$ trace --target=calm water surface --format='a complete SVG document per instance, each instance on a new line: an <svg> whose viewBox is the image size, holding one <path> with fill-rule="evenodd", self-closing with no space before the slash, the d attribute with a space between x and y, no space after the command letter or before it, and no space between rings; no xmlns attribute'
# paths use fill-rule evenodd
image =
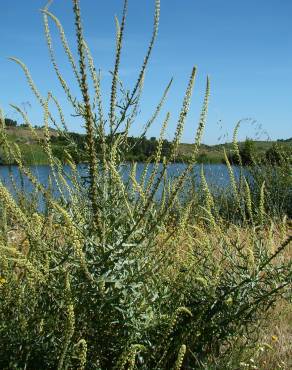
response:
<svg viewBox="0 0 292 370"><path fill-rule="evenodd" d="M214 189L225 189L229 184L229 174L226 165L222 164L211 164L209 165L204 165L204 170L206 179L210 187ZM26 177L22 177L17 166L5 166L0 166L0 179L11 192L15 193L12 185L10 173L12 173L15 180L16 185L28 194L33 192L34 188L30 181ZM49 182L50 168L48 165L38 165L36 166L30 166L30 169L37 178L41 184L47 187ZM168 166L168 177L169 179L177 177L186 167L186 165L181 163L173 163ZM193 174L196 184L199 184L200 178L201 165L194 165ZM121 172L124 180L126 181L129 175L130 166L126 164L121 167ZM137 163L137 179L139 179L145 167L145 163ZM83 164L78 165L78 170L81 176L87 176L87 167ZM235 176L239 177L239 167L233 167ZM65 172L70 173L70 170L68 166L64 166ZM151 167L154 165L150 163L149 168L148 176L150 175ZM54 190L57 197L58 194L56 187ZM160 192L158 190L158 198Z"/></svg>

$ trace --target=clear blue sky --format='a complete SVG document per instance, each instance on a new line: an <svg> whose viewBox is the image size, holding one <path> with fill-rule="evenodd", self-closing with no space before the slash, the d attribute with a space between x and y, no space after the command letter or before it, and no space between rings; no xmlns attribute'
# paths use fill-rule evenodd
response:
<svg viewBox="0 0 292 370"><path fill-rule="evenodd" d="M173 118L167 136L170 140L192 65L199 67L192 106L183 137L183 142L192 142L203 98L206 75L211 75L211 93L207 126L203 141L209 144L217 143L219 137L228 133L228 139L232 138L232 130L239 119L250 118L256 120L258 124L243 123L239 138L254 137L261 131L261 138L266 138L265 130L272 139L292 137L292 0L162 0L159 34L146 79L140 117L132 133L136 135L151 113L169 79L173 76L174 81L165 110L148 135L158 136L160 123L166 110L170 110ZM31 108L26 104L26 109L34 123L41 123L42 113L28 87L22 72L18 66L7 60L7 56L17 56L27 64L40 91L45 95L48 90L53 91L64 105L70 129L76 131L82 130L78 122L70 117L70 110L50 66L43 30L42 18L39 9L46 5L44 0L11 0L0 2L0 104L8 116L21 121L9 106L9 103L21 104L30 103ZM94 55L96 66L103 71L103 85L104 95L108 104L110 76L108 72L113 68L113 55L115 31L114 14L121 15L122 0L80 0L86 37ZM125 36L125 47L122 57L121 78L131 87L150 38L154 5L154 0L129 0L129 10ZM55 0L50 9L62 22L70 42L75 51L73 18L70 0ZM56 43L57 58L65 77L71 81L70 68L60 47L56 32L52 32ZM226 136L219 141L226 141ZM73 92L76 86L73 82Z"/></svg>

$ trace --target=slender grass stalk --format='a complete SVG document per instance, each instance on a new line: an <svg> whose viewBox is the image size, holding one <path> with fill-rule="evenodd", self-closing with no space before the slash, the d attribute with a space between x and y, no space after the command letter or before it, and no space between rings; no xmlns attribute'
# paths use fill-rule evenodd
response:
<svg viewBox="0 0 292 370"><path fill-rule="evenodd" d="M117 86L121 55L122 45L124 32L126 17L127 12L128 0L124 0L123 12L121 26L119 27L118 28L116 45L116 49L115 64L113 73L111 90L110 107L110 121L111 135L113 135L114 129L115 123L116 125L115 118L116 99L117 93Z"/></svg>
<svg viewBox="0 0 292 370"><path fill-rule="evenodd" d="M81 80L81 89L83 97L84 105L84 114L85 124L87 136L87 142L89 154L89 162L90 184L90 192L91 202L95 218L96 225L100 224L99 223L99 210L97 200L98 196L97 179L98 167L96 153L94 131L94 119L90 104L90 99L87 81L84 45L83 40L83 33L82 29L80 13L79 2L78 0L73 0L75 20L76 32L76 36L78 48L79 60L79 64Z"/></svg>

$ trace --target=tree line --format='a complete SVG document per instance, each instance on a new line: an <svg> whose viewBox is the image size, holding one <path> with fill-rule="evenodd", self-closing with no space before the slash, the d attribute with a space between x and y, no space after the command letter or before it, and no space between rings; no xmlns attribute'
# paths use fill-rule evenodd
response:
<svg viewBox="0 0 292 370"><path fill-rule="evenodd" d="M245 166L251 165L255 163L259 163L280 164L283 160L292 162L292 145L288 147L287 143L292 142L292 138L286 139L280 139L273 143L270 147L265 150L260 150L258 144L251 139L247 138L244 143L239 143L239 151L240 157L232 151L228 151L228 158L230 162L235 165L241 164ZM51 136L53 154L63 162L66 160L65 149L77 163L84 162L87 160L86 155L86 135L73 132L67 132L64 134ZM144 162L153 160L156 154L158 146L158 140L154 137L148 138L144 136L140 137L129 136L126 140L125 145L125 153L123 153L126 161L131 161ZM162 148L161 157L169 158L171 150L172 143L165 139L162 143ZM19 127L29 127L25 124L18 125L17 121L10 118L4 118L5 126L14 128ZM198 162L208 162L208 153L203 152L198 155ZM190 159L185 155L179 154L176 158L176 162L186 162ZM96 143L97 153L101 152L100 144L97 139ZM224 162L223 155L220 160ZM41 128L38 125L34 128ZM107 140L111 140L108 135Z"/></svg>
<svg viewBox="0 0 292 370"><path fill-rule="evenodd" d="M66 149L75 161L79 162L86 161L85 155L86 151L86 139L85 135L71 132L64 136L52 136L51 140L53 147L53 154L61 160L65 159L64 147ZM125 151L124 156L127 161L135 161L142 162L154 160L158 147L158 140L154 137L149 138L143 137L136 138L138 137L128 136L124 145ZM172 143L163 139L162 146L161 156L168 158L171 150ZM97 153L101 153L101 148L98 139L96 142ZM106 140L110 140L109 136ZM177 159L181 161L181 158Z"/></svg>
<svg viewBox="0 0 292 370"><path fill-rule="evenodd" d="M231 163L235 165L241 164L246 166L258 163L269 164L275 165L276 164L280 164L284 162L288 162L292 163L292 144L290 147L281 145L281 143L291 141L291 139L285 140L279 140L273 143L271 147L262 152L259 151L256 144L253 140L247 138L243 144L239 148L239 155L233 152L229 153L228 158Z"/></svg>

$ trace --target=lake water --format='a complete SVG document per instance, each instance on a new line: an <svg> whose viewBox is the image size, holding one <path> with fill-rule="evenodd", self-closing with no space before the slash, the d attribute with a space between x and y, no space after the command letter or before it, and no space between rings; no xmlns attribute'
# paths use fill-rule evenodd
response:
<svg viewBox="0 0 292 370"><path fill-rule="evenodd" d="M204 167L205 176L208 184L223 188L227 186L229 182L229 176L227 166L223 164L206 164ZM9 172L9 167L18 184L20 184L20 174L17 166L0 166L0 179L7 187L11 186ZM33 174L37 177L41 184L46 185L48 181L48 177L50 173L50 167L47 165L39 165L35 166L29 166L29 167ZM182 172L186 167L186 165L182 163L173 163L168 166L168 171L169 177L175 177L182 173ZM137 179L139 179L145 167L145 163L137 163ZM85 164L79 164L78 169L81 175L86 175L87 172ZM194 165L194 171L195 177L200 177L201 165ZM122 171L125 178L127 177L129 166L124 164ZM26 179L24 179L25 188L29 191L31 190L31 183ZM239 168L235 166L233 168L236 177L239 177ZM69 166L64 166L65 171L69 172ZM153 165L149 164L149 172Z"/></svg>
<svg viewBox="0 0 292 370"><path fill-rule="evenodd" d="M2 182L14 195L15 192L11 180L11 173L15 181L16 185L22 189L28 194L32 193L34 188L30 181L25 177L21 177L18 166L0 166L0 178ZM205 177L211 189L225 189L229 184L229 176L227 166L223 164L212 164L204 166ZM47 187L48 185L48 180L50 173L50 167L47 165L29 166L31 171L37 178L41 184ZM173 163L168 166L168 179L179 176L186 167L186 165L181 163ZM195 165L193 171L193 175L195 179L195 183L199 184L200 178L201 165ZM126 164L121 167L121 172L124 180L127 181L130 166ZM136 175L138 181L142 173L145 167L145 163L138 163ZM87 167L83 164L78 165L78 170L81 176L87 176ZM235 176L239 177L239 167L233 167ZM65 172L70 172L69 166L64 166ZM153 164L149 164L149 170L150 171ZM160 192L158 190L158 198ZM58 195L55 188L56 193L54 194Z"/></svg>

